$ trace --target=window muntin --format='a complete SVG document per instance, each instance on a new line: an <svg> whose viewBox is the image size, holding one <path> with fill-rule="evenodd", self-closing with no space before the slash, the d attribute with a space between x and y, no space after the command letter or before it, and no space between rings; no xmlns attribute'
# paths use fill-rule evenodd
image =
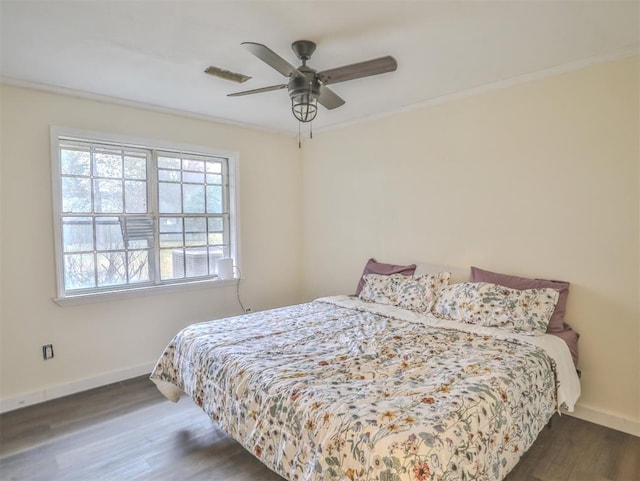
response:
<svg viewBox="0 0 640 481"><path fill-rule="evenodd" d="M88 140L51 133L57 144L57 206L58 286L59 298L215 278L216 259L236 256L235 237L231 227L232 204L230 194L230 156L149 148L117 142Z"/></svg>

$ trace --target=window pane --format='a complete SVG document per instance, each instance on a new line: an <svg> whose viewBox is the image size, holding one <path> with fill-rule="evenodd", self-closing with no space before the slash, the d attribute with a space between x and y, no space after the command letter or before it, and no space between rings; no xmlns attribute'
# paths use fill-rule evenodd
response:
<svg viewBox="0 0 640 481"><path fill-rule="evenodd" d="M147 213L147 193L146 189L147 183L143 181L125 181L125 212L130 213Z"/></svg>
<svg viewBox="0 0 640 481"><path fill-rule="evenodd" d="M94 207L96 213L123 213L123 202L122 181L118 180L114 180L94 179Z"/></svg>
<svg viewBox="0 0 640 481"><path fill-rule="evenodd" d="M209 226L209 232L221 232L224 228L224 220L220 217L207 217L207 221Z"/></svg>
<svg viewBox="0 0 640 481"><path fill-rule="evenodd" d="M208 275L209 271L209 263L216 265L214 259L209 259L208 252L206 248L185 249L185 261L186 277L199 277Z"/></svg>
<svg viewBox="0 0 640 481"><path fill-rule="evenodd" d="M200 233L185 233L185 246L206 246L207 242L207 234L204 232Z"/></svg>
<svg viewBox="0 0 640 481"><path fill-rule="evenodd" d="M140 157L126 156L124 159L124 169L125 177L129 179L146 179L146 167L147 161L146 157Z"/></svg>
<svg viewBox="0 0 640 481"><path fill-rule="evenodd" d="M94 155L94 175L99 177L120 178L123 176L122 156L121 156L120 152L106 151L97 151Z"/></svg>
<svg viewBox="0 0 640 481"><path fill-rule="evenodd" d="M150 215L142 216L122 216L118 218L124 241L127 249L142 249L153 248L154 244L155 231L154 218Z"/></svg>
<svg viewBox="0 0 640 481"><path fill-rule="evenodd" d="M207 198L207 212L212 213L223 213L222 190L221 186L206 186Z"/></svg>
<svg viewBox="0 0 640 481"><path fill-rule="evenodd" d="M63 257L64 263L64 281L65 289L68 290L95 287L95 278L94 259L93 254L68 254Z"/></svg>
<svg viewBox="0 0 640 481"><path fill-rule="evenodd" d="M150 281L149 268L149 252L145 250L138 251L128 251L128 266L129 282L132 283Z"/></svg>
<svg viewBox="0 0 640 481"><path fill-rule="evenodd" d="M168 234L170 233L160 233L159 236L160 247L174 247L183 246L183 237L182 233Z"/></svg>
<svg viewBox="0 0 640 481"><path fill-rule="evenodd" d="M181 163L179 158L168 157L162 156L158 156L158 167L161 168L180 170L181 168Z"/></svg>
<svg viewBox="0 0 640 481"><path fill-rule="evenodd" d="M185 220L185 232L206 232L206 217L186 217Z"/></svg>
<svg viewBox="0 0 640 481"><path fill-rule="evenodd" d="M159 226L160 232L182 232L183 229L182 224L182 218L176 217L161 217L159 220Z"/></svg>
<svg viewBox="0 0 640 481"><path fill-rule="evenodd" d="M97 254L97 262L98 286L103 286L125 284L126 282L126 275L125 252L106 252Z"/></svg>
<svg viewBox="0 0 640 481"><path fill-rule="evenodd" d="M96 250L100 251L107 250L111 250L124 249L124 242L119 220L117 217L98 217L96 220Z"/></svg>
<svg viewBox="0 0 640 481"><path fill-rule="evenodd" d="M159 213L181 213L181 184L173 184L161 182L159 184Z"/></svg>
<svg viewBox="0 0 640 481"><path fill-rule="evenodd" d="M221 173L222 171L222 164L219 162L209 161L208 163L207 161L206 171L210 173Z"/></svg>
<svg viewBox="0 0 640 481"><path fill-rule="evenodd" d="M222 182L222 176L217 174L207 174L206 177L206 182L209 184L221 184Z"/></svg>
<svg viewBox="0 0 640 481"><path fill-rule="evenodd" d="M83 213L87 213L91 212L91 181L87 178L63 177L62 180L62 212Z"/></svg>
<svg viewBox="0 0 640 481"><path fill-rule="evenodd" d="M198 172L204 172L205 170L205 162L203 161L198 160L184 159L183 162L183 170L186 170Z"/></svg>
<svg viewBox="0 0 640 481"><path fill-rule="evenodd" d="M61 170L62 174L76 175L81 176L90 176L90 155L88 151L71 150L63 149L60 151L61 157Z"/></svg>
<svg viewBox="0 0 640 481"><path fill-rule="evenodd" d="M204 185L195 185L185 184L183 186L184 198L183 203L184 213L200 213L205 211L204 206Z"/></svg>
<svg viewBox="0 0 640 481"><path fill-rule="evenodd" d="M144 249L153 247L153 243L152 240L140 239L134 239L132 240L130 239L127 244L127 248L130 249Z"/></svg>
<svg viewBox="0 0 640 481"><path fill-rule="evenodd" d="M91 217L65 217L63 220L63 252L93 251L93 225Z"/></svg>
<svg viewBox="0 0 640 481"><path fill-rule="evenodd" d="M204 183L204 174L202 173L188 172L183 172L183 179L181 179L185 182L200 183Z"/></svg>
<svg viewBox="0 0 640 481"><path fill-rule="evenodd" d="M175 170L164 170L160 169L158 172L158 180L161 181L180 182L180 172Z"/></svg>
<svg viewBox="0 0 640 481"><path fill-rule="evenodd" d="M223 231L223 219L220 217L209 217L208 220L208 231L211 232L218 232Z"/></svg>
<svg viewBox="0 0 640 481"><path fill-rule="evenodd" d="M209 233L208 236L208 243L213 245L217 245L225 243L224 242L223 234L221 233Z"/></svg>
<svg viewBox="0 0 640 481"><path fill-rule="evenodd" d="M183 249L161 249L160 254L160 271L161 279L164 280L183 278L185 270L184 263L184 253Z"/></svg>

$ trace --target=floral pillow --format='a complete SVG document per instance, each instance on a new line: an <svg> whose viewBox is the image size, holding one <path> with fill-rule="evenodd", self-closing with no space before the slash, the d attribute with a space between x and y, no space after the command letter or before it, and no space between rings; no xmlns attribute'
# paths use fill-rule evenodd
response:
<svg viewBox="0 0 640 481"><path fill-rule="evenodd" d="M393 300L395 305L402 308L412 310L421 313L428 312L431 308L441 290L448 285L451 273L447 272L442 272L438 273L411 277L405 277L396 286L395 298Z"/></svg>
<svg viewBox="0 0 640 481"><path fill-rule="evenodd" d="M489 283L480 282L454 284L443 288L432 308L432 312L440 317L483 326L496 327L527 335L544 335L559 296L558 290L549 288L542 288L519 290L509 288Z"/></svg>
<svg viewBox="0 0 640 481"><path fill-rule="evenodd" d="M415 273L416 266L415 264L407 265L396 265L377 262L374 258L370 258L366 264L356 289L355 296L359 296L360 293L364 285L364 276L370 274L392 275L393 274L402 274L406 276L411 276Z"/></svg>
<svg viewBox="0 0 640 481"><path fill-rule="evenodd" d="M364 284L358 297L362 300L369 302L373 302L383 304L394 305L396 286L405 276L401 274L381 275L383 274L367 274L363 276Z"/></svg>
<svg viewBox="0 0 640 481"><path fill-rule="evenodd" d="M364 285L359 297L365 301L392 305L422 313L430 310L440 290L448 284L450 276L449 272L444 272L414 277L410 277L399 274L386 275L370 274L364 276Z"/></svg>

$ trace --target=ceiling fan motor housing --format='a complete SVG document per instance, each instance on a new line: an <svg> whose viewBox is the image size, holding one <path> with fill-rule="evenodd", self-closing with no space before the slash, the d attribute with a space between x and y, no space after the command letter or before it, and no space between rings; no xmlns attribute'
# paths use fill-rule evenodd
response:
<svg viewBox="0 0 640 481"><path fill-rule="evenodd" d="M303 76L292 76L289 81L288 86L288 91L291 98L293 98L302 94L310 94L316 98L320 95L320 82L315 76L315 71L307 67L300 67L298 70L305 75Z"/></svg>
<svg viewBox="0 0 640 481"><path fill-rule="evenodd" d="M314 42L307 40L299 40L292 43L291 47L293 51L299 59L305 62L309 59L314 52L316 48L316 44Z"/></svg>

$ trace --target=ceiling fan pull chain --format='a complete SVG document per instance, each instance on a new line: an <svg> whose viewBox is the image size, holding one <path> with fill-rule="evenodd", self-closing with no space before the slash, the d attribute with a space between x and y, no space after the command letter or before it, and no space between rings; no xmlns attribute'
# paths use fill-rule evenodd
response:
<svg viewBox="0 0 640 481"><path fill-rule="evenodd" d="M298 144L299 150L301 147L301 122L299 121L298 138Z"/></svg>
<svg viewBox="0 0 640 481"><path fill-rule="evenodd" d="M310 127L310 139L313 139L313 133L312 126L312 122L309 123Z"/></svg>

